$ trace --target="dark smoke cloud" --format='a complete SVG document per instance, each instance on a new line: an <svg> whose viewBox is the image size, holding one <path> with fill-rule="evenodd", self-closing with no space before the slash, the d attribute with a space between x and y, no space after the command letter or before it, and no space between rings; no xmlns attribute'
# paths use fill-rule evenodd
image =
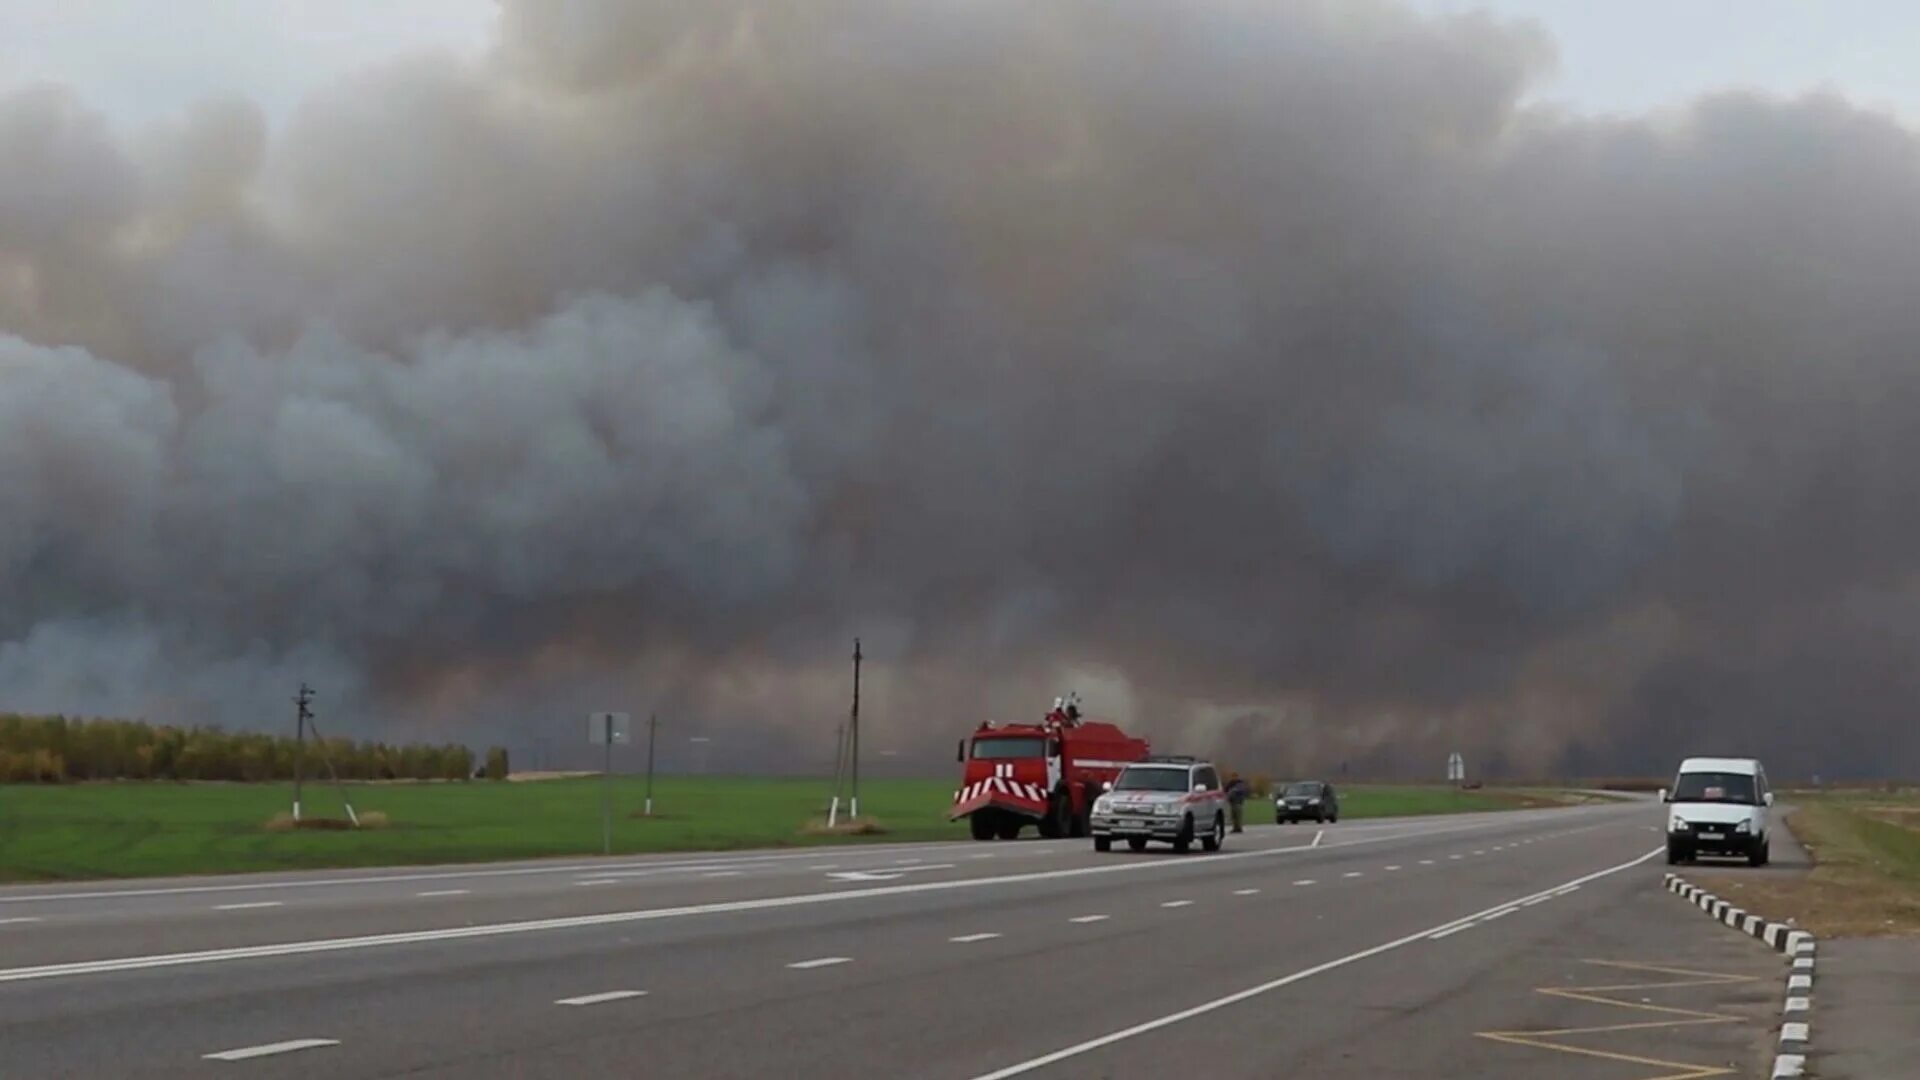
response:
<svg viewBox="0 0 1920 1080"><path fill-rule="evenodd" d="M1478 17L1427 20L1378 3L506 2L491 55L378 67L315 96L277 132L245 101L212 101L168 128L125 138L63 89L19 88L0 103L0 706L276 724L295 680L321 680L339 729L572 743L582 711L614 702L724 734L731 765L823 760L846 699L845 645L865 635L872 739L929 763L975 718L1030 716L1071 683L1096 710L1254 768L1434 771L1449 748L1516 771L1659 769L1693 749L1771 753L1782 773L1912 770L1920 604L1920 368L1920 138L1837 97L1713 96L1650 118L1594 119L1520 104L1552 52L1537 30Z"/></svg>

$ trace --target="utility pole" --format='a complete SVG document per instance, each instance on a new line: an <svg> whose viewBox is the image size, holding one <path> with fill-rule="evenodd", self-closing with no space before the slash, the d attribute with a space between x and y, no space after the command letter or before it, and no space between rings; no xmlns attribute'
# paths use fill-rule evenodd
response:
<svg viewBox="0 0 1920 1080"><path fill-rule="evenodd" d="M850 816L857 822L858 818L859 744L859 707L860 673L862 657L860 639L856 637L853 655L853 694L849 724L849 736L851 752L850 770L851 784Z"/></svg>
<svg viewBox="0 0 1920 1080"><path fill-rule="evenodd" d="M604 730L604 760L602 794L603 854L611 855L610 809L611 805L610 790L612 767L611 753L614 740L614 715L610 713L603 716Z"/></svg>
<svg viewBox="0 0 1920 1080"><path fill-rule="evenodd" d="M655 751L655 740L657 725L657 715L649 714L646 790L644 808L644 816L651 817L653 806L653 790Z"/></svg>
<svg viewBox="0 0 1920 1080"><path fill-rule="evenodd" d="M846 724L836 725L836 744L828 820L828 828L833 829L837 824L837 816L842 796L846 767Z"/></svg>
<svg viewBox="0 0 1920 1080"><path fill-rule="evenodd" d="M292 810L293 821L297 824L302 819L303 750L305 726L312 716L309 706L315 692L302 681L295 702L297 706L296 725L296 746L294 758L294 788Z"/></svg>
<svg viewBox="0 0 1920 1080"><path fill-rule="evenodd" d="M303 683L302 688L302 700L300 704L300 711L305 724L314 730L316 741L316 748L321 756L323 763L341 801L351 825L357 829L359 825L358 819L325 745L323 737L318 727L317 720L306 706L307 701L314 695ZM296 784L296 801L298 789Z"/></svg>

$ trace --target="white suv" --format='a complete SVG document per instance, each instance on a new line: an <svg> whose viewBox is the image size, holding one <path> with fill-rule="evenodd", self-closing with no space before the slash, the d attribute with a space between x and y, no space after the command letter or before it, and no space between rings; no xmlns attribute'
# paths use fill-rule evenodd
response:
<svg viewBox="0 0 1920 1080"><path fill-rule="evenodd" d="M1092 806L1090 829L1096 851L1110 851L1114 839L1125 839L1133 851L1143 850L1151 839L1171 843L1177 851L1186 852L1197 838L1207 852L1221 848L1226 831L1227 800L1215 765L1189 757L1156 757L1128 765Z"/></svg>
<svg viewBox="0 0 1920 1080"><path fill-rule="evenodd" d="M1660 794L1667 806L1667 863L1691 862L1701 854L1745 857L1752 866L1762 866L1769 861L1769 812L1774 800L1764 769L1756 759L1690 758L1681 763L1672 788Z"/></svg>

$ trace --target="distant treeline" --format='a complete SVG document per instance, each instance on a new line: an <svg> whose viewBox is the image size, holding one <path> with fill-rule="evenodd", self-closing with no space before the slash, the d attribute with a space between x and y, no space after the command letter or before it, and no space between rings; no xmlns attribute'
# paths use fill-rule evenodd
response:
<svg viewBox="0 0 1920 1080"><path fill-rule="evenodd" d="M295 766L295 741L292 737L223 730L217 727L177 727L122 720L85 720L0 713L0 782L59 782L101 780L182 780L259 782L292 779ZM305 771L308 778L326 779L326 758L342 780L461 780L475 777L475 753L461 745L391 744L331 738L305 741ZM491 779L504 779L508 770L504 748L489 749L484 774Z"/></svg>

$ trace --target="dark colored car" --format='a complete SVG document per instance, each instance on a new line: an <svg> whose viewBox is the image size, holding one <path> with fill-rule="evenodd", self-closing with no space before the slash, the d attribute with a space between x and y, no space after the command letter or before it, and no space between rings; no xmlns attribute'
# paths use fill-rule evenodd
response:
<svg viewBox="0 0 1920 1080"><path fill-rule="evenodd" d="M1291 823L1309 819L1323 823L1338 821L1339 813L1338 797L1332 785L1321 781L1302 781L1289 784L1275 796L1276 823Z"/></svg>

